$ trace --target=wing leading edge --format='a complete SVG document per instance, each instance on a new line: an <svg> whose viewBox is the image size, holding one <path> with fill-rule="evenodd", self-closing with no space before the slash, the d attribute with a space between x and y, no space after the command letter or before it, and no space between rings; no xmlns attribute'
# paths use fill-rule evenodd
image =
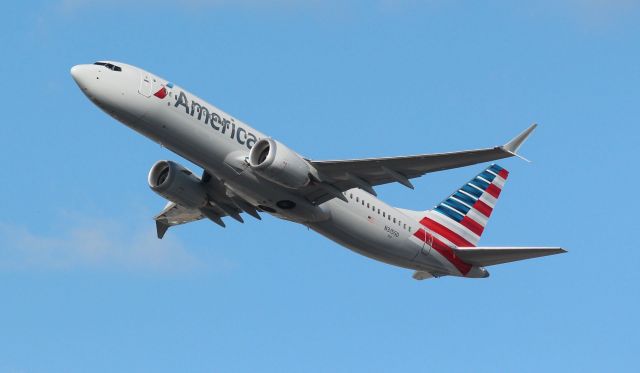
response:
<svg viewBox="0 0 640 373"><path fill-rule="evenodd" d="M524 142L538 125L533 124L510 141L503 145L491 148L454 152L394 157L345 160L317 161L310 161L318 172L318 181L326 186L311 186L305 195L309 201L320 203L335 197L335 193L327 192L326 183L342 191L357 187L374 194L373 186L394 182L398 182L413 189L410 179L429 173L507 158L514 156L520 157L517 152Z"/></svg>

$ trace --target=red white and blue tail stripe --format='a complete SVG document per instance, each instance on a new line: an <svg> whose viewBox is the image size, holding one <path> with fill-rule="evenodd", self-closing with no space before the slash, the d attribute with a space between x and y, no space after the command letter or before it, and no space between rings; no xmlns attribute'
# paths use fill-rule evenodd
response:
<svg viewBox="0 0 640 373"><path fill-rule="evenodd" d="M414 237L427 244L455 267L462 275L466 276L472 268L471 264L466 263L456 256L452 248L459 247L473 247L477 245L508 176L508 171L497 165L493 164L455 192L433 209L424 212L424 216L420 221L422 228L415 232Z"/></svg>
<svg viewBox="0 0 640 373"><path fill-rule="evenodd" d="M482 234L508 176L508 171L497 165L493 164L451 195L432 210L425 212L426 216L420 221L426 230L445 243L460 247L476 246Z"/></svg>

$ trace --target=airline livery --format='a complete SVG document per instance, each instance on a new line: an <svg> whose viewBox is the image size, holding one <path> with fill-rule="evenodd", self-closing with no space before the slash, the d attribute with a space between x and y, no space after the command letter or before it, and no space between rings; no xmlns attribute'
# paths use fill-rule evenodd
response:
<svg viewBox="0 0 640 373"><path fill-rule="evenodd" d="M386 263L414 270L414 278L419 280L447 275L474 278L489 277L486 266L566 252L560 247L480 247L478 243L509 175L508 171L496 164L491 164L431 210L419 211L395 208L378 199L374 186L396 182L413 189L410 179L429 173L517 156L518 149L535 128L535 124L504 145L491 148L445 153L382 158L318 161L305 158L278 141L260 132L171 82L131 65L110 61L102 61L92 64L78 65L71 68L71 75L84 94L98 107L122 123L203 168L201 178L175 161L161 160L153 165L148 175L150 189L170 201L155 218L158 237L162 238L169 227L207 218L224 228L226 216L243 223L243 213L260 220L260 211L301 224L358 253Z"/></svg>

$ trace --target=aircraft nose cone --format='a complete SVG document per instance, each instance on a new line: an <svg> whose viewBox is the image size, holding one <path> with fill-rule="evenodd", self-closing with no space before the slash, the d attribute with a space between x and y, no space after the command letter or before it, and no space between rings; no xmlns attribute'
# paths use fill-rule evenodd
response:
<svg viewBox="0 0 640 373"><path fill-rule="evenodd" d="M76 80L79 75L79 69L80 69L79 65L75 65L70 69L70 73L75 81Z"/></svg>
<svg viewBox="0 0 640 373"><path fill-rule="evenodd" d="M86 89L90 76L90 69L85 65L74 65L70 71L71 75L74 80L81 88Z"/></svg>

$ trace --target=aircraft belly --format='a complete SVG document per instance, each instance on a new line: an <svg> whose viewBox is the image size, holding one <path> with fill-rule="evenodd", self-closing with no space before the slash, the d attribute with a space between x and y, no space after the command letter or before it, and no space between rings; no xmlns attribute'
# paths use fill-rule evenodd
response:
<svg viewBox="0 0 640 373"><path fill-rule="evenodd" d="M238 214L244 211L254 217L259 209L280 218L300 223L357 253L385 263L416 270L415 279L451 275L470 277L488 277L485 266L567 252L560 247L478 247L477 243L510 172L494 163L430 211L416 211L394 208L377 199L373 186L396 182L413 189L410 179L429 173L520 155L518 150L537 125L532 125L503 146L465 151L395 157L318 161L300 159L300 155L196 96L148 72L126 64L115 65L106 61L88 65L75 65L70 74L86 96L103 111L129 127L203 168L205 172L201 180L182 167L154 176L158 166L167 161L156 162L149 176L149 185L155 192L172 201L156 218L159 239L170 226L198 220L206 216L223 226L220 217L229 216L242 221ZM253 152L250 166L247 160L252 148ZM276 157L276 145L281 146Z"/></svg>
<svg viewBox="0 0 640 373"><path fill-rule="evenodd" d="M422 268L411 260L418 254L420 248L416 245L410 245L404 236L396 237L390 239L384 230L384 226L377 223L372 223L365 216L361 216L357 210L357 206L348 206L345 202L334 199L322 205L331 210L331 218L325 221L307 225L313 230L353 251L376 260L401 267L413 269Z"/></svg>
<svg viewBox="0 0 640 373"><path fill-rule="evenodd" d="M318 206L313 205L303 198L285 189L242 169L241 161L234 166L228 163L229 154L234 154L234 158L241 158L244 153L248 156L249 150L239 145L236 141L210 129L204 124L169 108L150 110L140 121L143 125L138 124L136 130L159 142L169 149L212 173L224 182L228 189L256 206L260 205L275 206L276 202L282 200L290 200L296 202L296 208L287 211L277 210L273 215L280 218L304 224L332 240L360 254L389 264L412 269L427 269L438 265L438 261L430 255L421 252L421 247L412 243L405 232L399 232L399 237L392 237L384 230L386 222L383 220L371 222L358 204L348 204L336 198Z"/></svg>
<svg viewBox="0 0 640 373"><path fill-rule="evenodd" d="M295 202L296 207L289 210L278 210L274 215L285 219L303 223L322 220L328 217L324 210L313 205L303 198L280 186L261 178L256 177L246 166L245 159L249 154L249 149L235 140L216 131L212 131L207 125L197 120L170 109L166 109L156 113L150 112L143 118L148 127L154 127L154 138L164 146L174 152L205 169L224 182L227 188L256 206L263 205L274 207L278 201L287 200Z"/></svg>

